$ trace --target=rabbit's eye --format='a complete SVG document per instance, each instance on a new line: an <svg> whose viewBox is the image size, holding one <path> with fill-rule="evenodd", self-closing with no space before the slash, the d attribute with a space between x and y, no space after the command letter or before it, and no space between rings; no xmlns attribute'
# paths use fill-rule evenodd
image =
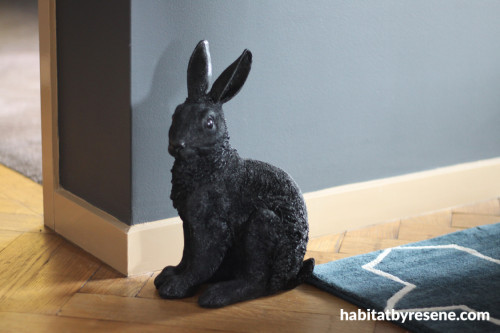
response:
<svg viewBox="0 0 500 333"><path fill-rule="evenodd" d="M214 122L212 118L208 118L210 119L207 119L206 126L208 129L212 129L214 126Z"/></svg>

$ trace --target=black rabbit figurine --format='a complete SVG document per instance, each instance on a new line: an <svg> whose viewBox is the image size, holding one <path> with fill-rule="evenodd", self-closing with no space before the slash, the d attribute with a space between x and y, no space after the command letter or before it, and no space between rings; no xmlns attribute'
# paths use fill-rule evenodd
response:
<svg viewBox="0 0 500 333"><path fill-rule="evenodd" d="M252 54L247 50L220 75L208 93L211 64L207 41L201 41L196 47L190 59L187 74L188 96L185 102L176 107L169 133L169 153L176 158L172 170L172 184L171 199L183 222L184 248L181 262L176 266L167 266L156 278L154 282L162 298L183 298L193 295L201 284L210 284L198 301L202 307L215 308L293 288L309 277L314 267L314 259L303 261L308 239L307 212L303 197L297 185L287 173L278 168L263 162L241 158L230 145L222 105L236 95L245 82L251 68Z"/></svg>

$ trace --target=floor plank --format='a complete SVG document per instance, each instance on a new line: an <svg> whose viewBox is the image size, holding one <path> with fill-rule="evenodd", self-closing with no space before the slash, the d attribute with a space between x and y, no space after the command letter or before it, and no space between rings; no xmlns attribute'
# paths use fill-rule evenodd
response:
<svg viewBox="0 0 500 333"><path fill-rule="evenodd" d="M387 248L394 247L409 243L410 241L405 240L393 239L381 239L366 237L358 237L346 235L344 238L342 245L339 252L342 253L354 255L366 253Z"/></svg>
<svg viewBox="0 0 500 333"><path fill-rule="evenodd" d="M79 249L63 240L59 236L48 234L25 233L14 240L0 254L0 311L28 312L48 314L55 314L68 299L72 296L97 269L99 265L97 260Z"/></svg>
<svg viewBox="0 0 500 333"><path fill-rule="evenodd" d="M492 199L486 201L472 204L461 207L455 208L451 211L454 213L481 214L488 215L495 215L500 216L500 199Z"/></svg>
<svg viewBox="0 0 500 333"><path fill-rule="evenodd" d="M0 226L0 230L6 230L24 232L34 232L53 233L50 229L45 227L43 222L43 218L41 215L29 214L31 215L18 214L0 213L0 219L1 223Z"/></svg>
<svg viewBox="0 0 500 333"><path fill-rule="evenodd" d="M27 215L35 215L40 216L40 214L37 214L28 208L24 205L6 196L0 196L0 213L18 214Z"/></svg>
<svg viewBox="0 0 500 333"><path fill-rule="evenodd" d="M340 320L340 310L349 311L357 311L357 307L349 303L307 284L300 286L293 290L247 302L242 303L232 306L233 309L237 307L239 311L248 311L251 309L259 309L266 312L278 309L287 312L299 312L304 313L332 315L329 331L348 332L371 332L375 324L371 322L348 322ZM198 296L181 301L195 303L197 299ZM288 330L288 326L284 326L282 330ZM156 293L154 297L159 298Z"/></svg>
<svg viewBox="0 0 500 333"><path fill-rule="evenodd" d="M278 309L291 312L311 313L318 314L331 315L337 318L340 318L341 309L345 311L357 311L358 308L350 303L310 285L304 284L295 289L259 299L249 302L247 302L237 305L243 308L250 307L254 307L267 310Z"/></svg>
<svg viewBox="0 0 500 333"><path fill-rule="evenodd" d="M0 230L0 252L13 241L22 234L20 232Z"/></svg>
<svg viewBox="0 0 500 333"><path fill-rule="evenodd" d="M43 201L42 186L36 183L22 175L0 164L0 193L2 193L4 197L7 197L23 205L33 212L39 215L43 215Z"/></svg>
<svg viewBox="0 0 500 333"><path fill-rule="evenodd" d="M103 264L87 283L79 291L85 293L103 294L130 297L135 297L144 286L147 281L151 277L152 273L145 274L132 277L125 277L121 274L108 266Z"/></svg>
<svg viewBox="0 0 500 333"><path fill-rule="evenodd" d="M401 333L408 332L408 331L390 322L384 321L377 321L375 325L374 333Z"/></svg>
<svg viewBox="0 0 500 333"><path fill-rule="evenodd" d="M330 252L318 251L307 251L305 257L305 259L309 258L313 258L315 259L315 263L316 265L325 263L336 260L345 258L351 256L351 254L341 253Z"/></svg>
<svg viewBox="0 0 500 333"><path fill-rule="evenodd" d="M402 219L401 221L398 238L402 240L417 241L428 239L461 230L451 226L451 210L446 210L411 218Z"/></svg>
<svg viewBox="0 0 500 333"><path fill-rule="evenodd" d="M147 280L144 286L137 295L137 297L148 298L160 298L156 289L154 285L154 280L156 277L160 272L161 271L156 271L158 272L154 272L152 276Z"/></svg>
<svg viewBox="0 0 500 333"><path fill-rule="evenodd" d="M34 213L39 215L43 215L43 200L42 189L38 184L37 187L31 187L26 188L15 185L11 187L8 185L0 183L0 191L7 197L21 204ZM3 182L4 179L0 178Z"/></svg>
<svg viewBox="0 0 500 333"><path fill-rule="evenodd" d="M347 231L345 234L354 237L370 237L380 239L396 239L398 236L400 224L399 220L396 221L388 222L359 229L355 230Z"/></svg>
<svg viewBox="0 0 500 333"><path fill-rule="evenodd" d="M475 214L453 213L452 220L452 226L458 228L469 228L487 224L500 223L500 216L493 215Z"/></svg>
<svg viewBox="0 0 500 333"><path fill-rule="evenodd" d="M122 321L137 323L147 323L196 329L216 329L234 332L274 332L278 330L285 330L289 332L327 332L330 326L331 316L329 315L282 311L277 308L272 310L265 311L255 307L244 307L236 306L213 310L209 309L203 309L194 303L142 298L121 297L109 295L101 295L77 293L65 304L60 313L61 316Z"/></svg>
<svg viewBox="0 0 500 333"><path fill-rule="evenodd" d="M317 251L334 252L338 252L342 242L345 233L341 233L339 234L329 235L310 239L308 243L307 250L310 251Z"/></svg>
<svg viewBox="0 0 500 333"><path fill-rule="evenodd" d="M162 325L146 324L89 319L75 318L27 313L0 312L0 321L1 323L0 332L10 332L14 333L25 332L51 333L58 332L86 333L91 332L141 332L141 333L174 331L179 333L216 332L212 330L183 328L177 327L166 327Z"/></svg>

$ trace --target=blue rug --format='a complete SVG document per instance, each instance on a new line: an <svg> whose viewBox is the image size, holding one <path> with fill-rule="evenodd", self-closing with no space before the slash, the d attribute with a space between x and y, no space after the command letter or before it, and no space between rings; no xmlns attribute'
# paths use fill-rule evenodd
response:
<svg viewBox="0 0 500 333"><path fill-rule="evenodd" d="M369 311L361 313L371 315L372 320L382 319L379 312L393 313L393 322L414 332L500 332L500 223L465 230L428 240L339 260L316 266L312 277L308 282L316 286ZM479 312L489 312L489 320L467 320L467 316L476 317ZM353 313L343 313L341 319L346 320L353 319L359 314ZM458 319L443 318L454 314ZM413 318L409 320L410 312Z"/></svg>

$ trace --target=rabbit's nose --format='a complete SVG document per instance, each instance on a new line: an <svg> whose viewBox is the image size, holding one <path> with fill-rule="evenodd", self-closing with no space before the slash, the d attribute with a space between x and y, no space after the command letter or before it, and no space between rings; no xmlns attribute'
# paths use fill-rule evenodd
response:
<svg viewBox="0 0 500 333"><path fill-rule="evenodd" d="M181 141L177 142L170 142L169 145L168 150L171 155L176 156L174 155L180 151L180 150L184 149L186 145L184 141Z"/></svg>

